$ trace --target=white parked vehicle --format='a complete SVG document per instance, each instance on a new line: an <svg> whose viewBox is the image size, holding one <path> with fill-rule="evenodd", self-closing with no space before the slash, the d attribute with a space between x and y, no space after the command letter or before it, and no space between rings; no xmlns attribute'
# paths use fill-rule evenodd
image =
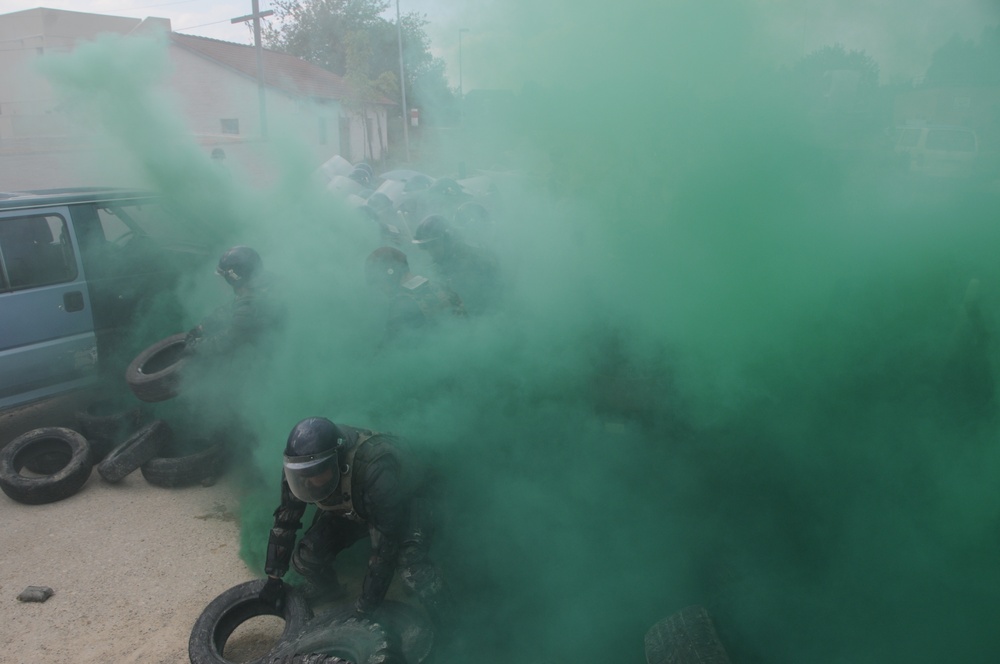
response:
<svg viewBox="0 0 1000 664"><path fill-rule="evenodd" d="M912 173L936 177L968 177L974 173L979 153L979 143L977 135L973 130L966 127L945 125L901 126L895 145L895 152L902 158L905 169Z"/></svg>

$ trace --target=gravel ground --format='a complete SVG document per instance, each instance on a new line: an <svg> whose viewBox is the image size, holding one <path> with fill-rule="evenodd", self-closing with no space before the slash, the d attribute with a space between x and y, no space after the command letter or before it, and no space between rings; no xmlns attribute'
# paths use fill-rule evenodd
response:
<svg viewBox="0 0 1000 664"><path fill-rule="evenodd" d="M148 484L137 471L115 486L104 481L95 470L80 492L63 501L42 505L23 505L0 494L0 570L0 601L4 618L0 623L0 662L14 664L40 662L177 664L188 661L187 646L191 628L208 603L224 590L258 576L239 559L238 494L234 481L224 476L215 486L167 489ZM23 603L16 596L31 585L51 587L56 593L44 603Z"/></svg>

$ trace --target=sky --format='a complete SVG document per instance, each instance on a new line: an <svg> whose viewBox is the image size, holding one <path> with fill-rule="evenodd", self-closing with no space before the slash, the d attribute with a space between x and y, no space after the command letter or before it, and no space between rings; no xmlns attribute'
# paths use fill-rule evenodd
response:
<svg viewBox="0 0 1000 664"><path fill-rule="evenodd" d="M912 3L828 2L821 0L752 0L746 4L768 13L775 57L789 62L817 48L839 43L849 50L866 50L881 65L883 82L895 78L910 79L922 75L932 52L955 34L968 39L977 39L983 27L996 22L1000 13L996 0L969 0L959 3L948 0L922 0L918 12ZM511 43L510 38L491 18L491 3L478 0L400 0L399 7L402 13L417 12L426 15L432 53L445 61L448 78L456 88L461 74L464 89L504 87L507 82L489 73L497 48ZM43 6L50 8L139 18L153 16L171 19L173 31L240 43L254 43L249 23L232 25L230 19L251 13L251 0L176 0L168 3L151 0L50 0L41 5L35 0L0 0L0 11L5 13ZM259 0L261 11L272 8L272 0ZM390 15L395 13L390 2Z"/></svg>
<svg viewBox="0 0 1000 664"><path fill-rule="evenodd" d="M42 2L38 0L0 0L0 14L40 7L127 17L142 18L151 16L170 19L173 30L182 33L247 44L253 44L252 23L232 24L230 19L248 15L252 12L252 0L177 0L160 3L154 0L49 0ZM432 34L432 49L435 54L447 58L453 77L457 78L457 31L451 36L438 27L442 19L450 19L456 12L456 8L466 4L466 0L461 3L445 3L438 0L400 0L401 13L415 12L424 13L434 25L428 27L428 34ZM264 11L272 8L271 0L259 0L259 10ZM394 17L394 5L389 8Z"/></svg>

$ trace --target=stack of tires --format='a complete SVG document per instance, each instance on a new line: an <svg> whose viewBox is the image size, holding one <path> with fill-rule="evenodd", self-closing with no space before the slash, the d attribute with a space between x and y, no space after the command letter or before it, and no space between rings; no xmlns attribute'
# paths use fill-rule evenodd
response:
<svg viewBox="0 0 1000 664"><path fill-rule="evenodd" d="M189 638L189 657L192 664L226 664L232 660L226 657L230 638L243 623L260 616L277 616L285 620L284 629L267 653L253 660L254 664L421 664L430 656L434 639L434 632L427 620L415 607L401 602L385 601L372 620L357 617L352 601L315 615L302 595L294 587L288 587L283 605L278 609L258 599L265 580L256 580L243 583L226 590L212 601L197 619Z"/></svg>
<svg viewBox="0 0 1000 664"><path fill-rule="evenodd" d="M18 436L0 451L0 489L13 500L26 504L44 504L64 499L78 492L86 483L94 467L106 482L117 483L138 469L150 484L165 487L177 487L211 483L223 472L228 460L227 446L221 436L214 440L202 435L177 434L165 420L150 417L150 411L132 399L108 398L92 402L86 408L75 413L76 429L57 427L38 428ZM142 402L151 403L171 399L178 394L181 371L186 360L184 334L177 334L156 342L138 355L126 370L126 382L132 394Z"/></svg>

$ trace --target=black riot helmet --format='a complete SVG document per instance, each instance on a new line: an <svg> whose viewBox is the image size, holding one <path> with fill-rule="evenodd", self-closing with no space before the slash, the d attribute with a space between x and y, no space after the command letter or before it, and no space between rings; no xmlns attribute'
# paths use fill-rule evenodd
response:
<svg viewBox="0 0 1000 664"><path fill-rule="evenodd" d="M284 474L292 493L300 500L311 503L322 501L335 492L339 484L341 471L339 461L340 451L344 444L345 436L342 430L330 420L322 417L311 417L297 423L289 435L284 453Z"/></svg>
<svg viewBox="0 0 1000 664"><path fill-rule="evenodd" d="M366 259L366 278L369 285L389 288L399 283L409 270L407 257L403 252L393 247L383 246L373 251Z"/></svg>
<svg viewBox="0 0 1000 664"><path fill-rule="evenodd" d="M390 198L384 193L376 191L369 196L366 204L381 214L386 213L393 210L394 206Z"/></svg>
<svg viewBox="0 0 1000 664"><path fill-rule="evenodd" d="M258 253L248 246L239 245L231 248L224 252L220 258L216 272L226 280L233 288L247 286L260 271L262 261Z"/></svg>
<svg viewBox="0 0 1000 664"><path fill-rule="evenodd" d="M438 240L448 240L452 234L452 230L451 226L444 216L437 214L432 214L424 217L417 226L414 232L413 243L418 244L424 244Z"/></svg>
<svg viewBox="0 0 1000 664"><path fill-rule="evenodd" d="M355 168L347 177L366 187L370 186L372 178L371 174L368 169L360 168Z"/></svg>

